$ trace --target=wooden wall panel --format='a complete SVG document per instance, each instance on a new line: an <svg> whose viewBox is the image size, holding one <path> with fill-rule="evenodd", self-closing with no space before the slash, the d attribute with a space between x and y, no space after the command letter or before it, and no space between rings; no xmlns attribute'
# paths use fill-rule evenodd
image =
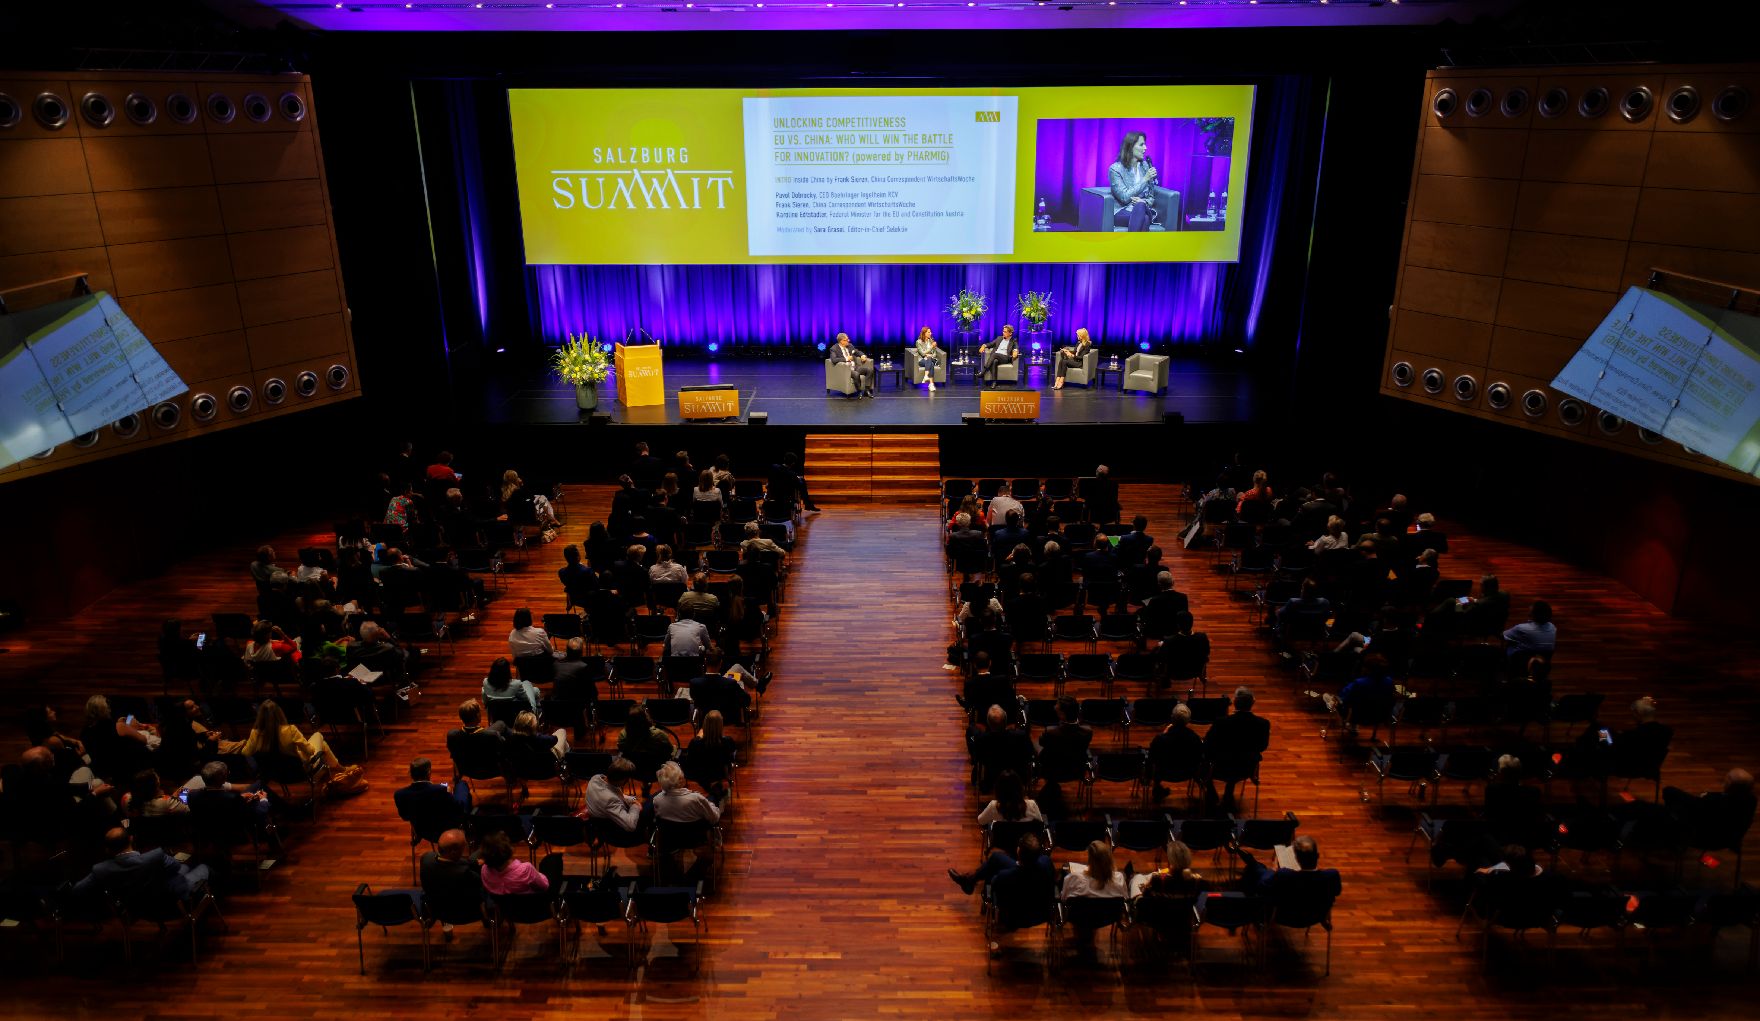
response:
<svg viewBox="0 0 1760 1021"><path fill-rule="evenodd" d="M231 248L231 261L236 278L242 280L312 271L332 267L333 259L327 227L320 225L230 235L227 240Z"/></svg>
<svg viewBox="0 0 1760 1021"><path fill-rule="evenodd" d="M1622 286L1643 285L1652 269L1661 269L1760 290L1760 253L1640 243L1633 242L1628 248Z"/></svg>
<svg viewBox="0 0 1760 1021"><path fill-rule="evenodd" d="M238 301L244 325L255 326L285 320L301 315L342 311L341 296L334 271L326 270L240 281L236 285Z"/></svg>
<svg viewBox="0 0 1760 1021"><path fill-rule="evenodd" d="M1752 194L1760 191L1760 133L1730 137L1699 133L1682 133L1656 135L1653 143L1643 182L1648 187Z"/></svg>
<svg viewBox="0 0 1760 1021"><path fill-rule="evenodd" d="M233 233L299 226L324 225L328 217L324 197L317 179L296 181L223 185L218 190L226 230Z"/></svg>
<svg viewBox="0 0 1760 1021"><path fill-rule="evenodd" d="M1621 240L1519 231L1511 232L1504 274L1510 278L1582 288L1613 290L1620 288L1628 243Z"/></svg>
<svg viewBox="0 0 1760 1021"><path fill-rule="evenodd" d="M1494 276L1502 274L1510 231L1501 228L1479 227L1421 221L1414 221L1408 234L1406 257L1408 264L1445 270Z"/></svg>
<svg viewBox="0 0 1760 1021"><path fill-rule="evenodd" d="M1400 308L1484 322L1492 321L1497 307L1500 281L1495 277L1451 272L1413 266L1402 281L1398 304Z"/></svg>
<svg viewBox="0 0 1760 1021"><path fill-rule="evenodd" d="M25 101L47 89L74 105L86 92L102 93L119 111L113 123L97 128L76 115L62 129L46 129L29 117L12 129L0 129L0 289L83 271L94 289L112 292L192 389L222 395L233 386L260 387L266 365L289 382L300 372L355 365L310 90L303 76L277 76L101 73L48 76L0 72L0 91ZM173 431L148 428L130 441L104 439L90 449L63 445L50 457L0 471L0 483L357 396L361 387L352 377L347 386L271 407L259 401L243 416L224 410L210 423L194 423L187 413ZM157 116L145 126L128 118L123 105L135 93L153 102ZM9 294L17 308L65 296L64 286ZM237 110L231 123L221 123L205 107L208 95L228 95ZM187 124L170 119L170 99L179 93L193 101L197 116ZM267 121L255 122L245 113L245 96L258 92L270 106ZM299 122L281 116L280 98L291 91L307 104ZM186 410L191 393L173 399Z"/></svg>
<svg viewBox="0 0 1760 1021"><path fill-rule="evenodd" d="M1760 253L1760 194L1737 195L1725 192L1694 191L1645 188L1631 236L1635 241Z"/></svg>
<svg viewBox="0 0 1760 1021"><path fill-rule="evenodd" d="M1528 131L1503 127L1498 129L1469 132L1452 131L1434 126L1423 133L1420 168L1424 174L1516 179L1521 178Z"/></svg>
<svg viewBox="0 0 1760 1021"><path fill-rule="evenodd" d="M0 255L14 255L76 247L83 248L102 245L104 241L92 195L88 192L0 199Z"/></svg>
<svg viewBox="0 0 1760 1021"><path fill-rule="evenodd" d="M1586 340L1616 301L1617 293L1610 291L1597 291L1507 279L1503 283L1495 321L1500 325L1579 338L1579 343Z"/></svg>
<svg viewBox="0 0 1760 1021"><path fill-rule="evenodd" d="M67 137L24 140L0 136L0 198L9 197L82 193L91 191L82 148L77 138Z"/></svg>
<svg viewBox="0 0 1760 1021"><path fill-rule="evenodd" d="M318 359L346 351L346 341L341 314L329 314L247 328L246 335L254 363L269 364L280 360L305 361Z"/></svg>
<svg viewBox="0 0 1760 1021"><path fill-rule="evenodd" d="M209 145L215 179L222 183L304 179L316 178L318 169L317 153L310 132L230 136L210 136Z"/></svg>
<svg viewBox="0 0 1760 1021"><path fill-rule="evenodd" d="M119 135L85 139L85 151L94 191L104 191L212 185L214 178L205 137L200 135L126 136Z"/></svg>
<svg viewBox="0 0 1760 1021"><path fill-rule="evenodd" d="M106 248L94 247L0 257L0 288L10 288L37 281L77 273L85 273L93 290L115 291Z"/></svg>
<svg viewBox="0 0 1760 1021"><path fill-rule="evenodd" d="M1529 181L1566 182L1634 187L1642 184L1651 143L1651 135L1584 131L1533 133L1529 137L1522 176Z"/></svg>
<svg viewBox="0 0 1760 1021"><path fill-rule="evenodd" d="M1484 365L1490 348L1493 327L1488 323L1431 314L1409 309L1398 309L1396 313L1394 346L1412 352L1467 363Z"/></svg>
<svg viewBox="0 0 1760 1021"><path fill-rule="evenodd" d="M1639 188L1597 185L1524 182L1521 187L1513 224L1517 229L1587 237L1619 239L1630 238L1634 212L1639 198Z"/></svg>
<svg viewBox="0 0 1760 1021"><path fill-rule="evenodd" d="M246 375L250 372L251 362L245 333L241 329L154 344L175 371L188 383Z"/></svg>
<svg viewBox="0 0 1760 1021"><path fill-rule="evenodd" d="M233 276L226 238L222 236L203 237L113 246L109 249L112 267L116 279L115 294L128 295L184 288L231 281Z"/></svg>
<svg viewBox="0 0 1760 1021"><path fill-rule="evenodd" d="M1573 338L1504 326L1497 326L1492 329L1487 364L1501 370L1549 380L1553 378L1558 370L1582 344L1582 338Z"/></svg>
<svg viewBox="0 0 1760 1021"><path fill-rule="evenodd" d="M218 198L212 186L199 186L104 192L96 194L97 207L107 243L115 245L222 234L225 229L221 218Z"/></svg>
<svg viewBox="0 0 1760 1021"><path fill-rule="evenodd" d="M1642 444L1632 428L1607 436L1590 424L1572 429L1559 422L1549 383L1627 287L1647 283L1652 267L1745 287L1760 287L1760 107L1726 123L1713 116L1710 104L1723 88L1738 84L1760 98L1760 66L1721 67L1572 67L1522 71L1447 69L1427 75L1396 303L1380 385L1381 393L1605 446L1754 483L1750 479L1672 444ZM1520 390L1532 386L1548 392L1553 406L1539 419L1489 408L1482 397L1468 405L1393 385L1387 368L1405 355L1422 371L1425 358L1467 365L1481 350L1482 386L1501 379ZM1498 101L1525 80L1530 90L1530 112L1507 119L1495 107L1483 117L1466 116L1463 103L1475 89L1487 88ZM1683 123L1670 119L1666 106L1672 89L1689 84L1698 90L1701 110ZM1488 337L1480 324L1445 326L1439 316L1475 316L1480 299L1495 286L1496 307ZM1628 120L1621 102L1638 85L1651 90L1652 110ZM1433 115L1430 100L1443 88L1453 89L1463 105L1446 118ZM1585 116L1577 106L1588 89L1606 89L1608 106L1601 116ZM1537 102L1555 86L1569 97L1559 116L1540 116ZM1515 152L1522 157L1517 171L1509 166Z"/></svg>
<svg viewBox="0 0 1760 1021"><path fill-rule="evenodd" d="M1520 182L1507 180L1489 180L1473 178L1420 174L1413 204L1415 220L1489 227L1509 227L1513 219Z"/></svg>
<svg viewBox="0 0 1760 1021"><path fill-rule="evenodd" d="M159 292L118 299L124 310L142 331L157 344L166 341L243 329L239 305L232 283L225 283L203 287Z"/></svg>

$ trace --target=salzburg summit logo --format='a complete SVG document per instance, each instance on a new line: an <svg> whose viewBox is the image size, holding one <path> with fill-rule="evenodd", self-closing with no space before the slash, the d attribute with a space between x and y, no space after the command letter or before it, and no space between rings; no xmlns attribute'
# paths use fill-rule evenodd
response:
<svg viewBox="0 0 1760 1021"><path fill-rule="evenodd" d="M581 208L591 210L699 210L705 208L726 209L727 195L735 186L734 171L691 168L688 147L592 147L588 169L551 169L554 208L561 210Z"/></svg>

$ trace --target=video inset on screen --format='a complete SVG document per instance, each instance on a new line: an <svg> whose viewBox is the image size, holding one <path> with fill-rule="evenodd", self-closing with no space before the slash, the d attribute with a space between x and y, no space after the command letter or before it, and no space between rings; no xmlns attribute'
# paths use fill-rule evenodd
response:
<svg viewBox="0 0 1760 1021"><path fill-rule="evenodd" d="M1036 124L1033 229L1038 232L1140 232L1221 231L1227 224L1229 175L1233 153L1235 122L1233 117L1158 118L1123 118L1041 119Z"/></svg>

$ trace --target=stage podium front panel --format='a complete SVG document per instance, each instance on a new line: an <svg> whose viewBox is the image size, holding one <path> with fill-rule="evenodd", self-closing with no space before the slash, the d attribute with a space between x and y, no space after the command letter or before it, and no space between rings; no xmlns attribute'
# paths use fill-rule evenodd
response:
<svg viewBox="0 0 1760 1021"><path fill-rule="evenodd" d="M1040 415L1040 393L1036 390L1015 391L983 390L980 397L980 416L986 420L1006 420L1035 421Z"/></svg>
<svg viewBox="0 0 1760 1021"><path fill-rule="evenodd" d="M665 403L661 348L657 345L638 345L626 346L620 343L614 349L614 366L618 402L627 407L661 406Z"/></svg>
<svg viewBox="0 0 1760 1021"><path fill-rule="evenodd" d="M678 403L681 420L715 420L739 417L739 392L736 387L724 385L682 386L678 392Z"/></svg>

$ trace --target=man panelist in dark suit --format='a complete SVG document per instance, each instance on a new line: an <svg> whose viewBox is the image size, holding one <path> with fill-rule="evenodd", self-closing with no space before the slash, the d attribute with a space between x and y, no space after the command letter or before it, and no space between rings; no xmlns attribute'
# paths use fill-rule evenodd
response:
<svg viewBox="0 0 1760 1021"><path fill-rule="evenodd" d="M856 391L854 397L874 397L875 366L872 360L853 345L848 335L840 332L831 352L832 361L848 365Z"/></svg>
<svg viewBox="0 0 1760 1021"><path fill-rule="evenodd" d="M1015 337L1014 327L1006 323L1002 328L1002 334L987 345L981 345L979 350L983 358L982 375L984 382L992 386L997 382L996 375L997 367L1003 364L1011 364L1018 361L1020 355L1019 344Z"/></svg>

